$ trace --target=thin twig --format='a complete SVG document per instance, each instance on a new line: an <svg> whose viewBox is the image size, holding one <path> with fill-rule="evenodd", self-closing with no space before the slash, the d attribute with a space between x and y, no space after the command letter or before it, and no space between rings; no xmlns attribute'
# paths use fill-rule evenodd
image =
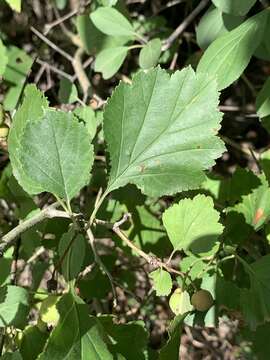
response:
<svg viewBox="0 0 270 360"><path fill-rule="evenodd" d="M88 96L88 92L91 85L89 80L84 70L82 62L82 56L84 52L85 51L81 48L78 48L75 53L74 58L72 62L73 67L76 75L83 91L84 96L83 97L83 101L86 102Z"/></svg>
<svg viewBox="0 0 270 360"><path fill-rule="evenodd" d="M199 4L186 18L175 30L165 41L163 45L162 50L165 51L170 48L173 43L184 31L197 16L207 5L209 2L209 0L201 0Z"/></svg>
<svg viewBox="0 0 270 360"><path fill-rule="evenodd" d="M0 257L3 256L4 252L11 246L13 245L15 240L23 233L44 220L57 217L62 218L70 218L70 215L68 214L64 211L56 210L56 209L59 205L59 203L57 202L40 211L38 214L27 220L26 220L14 228L12 230L2 237L0 245Z"/></svg>
<svg viewBox="0 0 270 360"><path fill-rule="evenodd" d="M60 54L64 57L69 61L72 63L73 61L73 57L66 52L60 48L54 43L50 40L44 35L32 26L30 28L33 33L37 36L44 42L49 46Z"/></svg>
<svg viewBox="0 0 270 360"><path fill-rule="evenodd" d="M73 78L73 76L68 74L65 72L44 61L40 59L37 59L36 62L41 65L44 66L46 67L44 68L49 68L50 70L63 77L67 79L72 82L74 81Z"/></svg>
<svg viewBox="0 0 270 360"><path fill-rule="evenodd" d="M172 273L176 274L184 278L185 274L173 268L166 263L165 263L160 259L157 257L146 253L135 245L125 234L119 227L132 217L130 213L125 213L121 220L113 224L97 219L95 221L96 224L100 224L105 226L113 230L114 233L125 242L125 243L148 263L154 267L156 268L158 267L163 268L169 272Z"/></svg>

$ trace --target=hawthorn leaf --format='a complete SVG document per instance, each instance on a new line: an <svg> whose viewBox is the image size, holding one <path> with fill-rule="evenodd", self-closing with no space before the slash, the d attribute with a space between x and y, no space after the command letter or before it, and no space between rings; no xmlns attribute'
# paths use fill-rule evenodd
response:
<svg viewBox="0 0 270 360"><path fill-rule="evenodd" d="M22 155L20 155L23 168L27 176L27 179L21 178L20 183L24 190L31 194L46 191L66 200L69 202L80 190L84 186L89 182L91 168L93 161L93 150L86 127L83 123L79 123L72 113L67 113L58 111L51 109L47 109L40 121L32 123L27 123L21 144ZM41 190L37 191L28 184L28 177L32 177L33 181L39 184Z"/></svg>
<svg viewBox="0 0 270 360"><path fill-rule="evenodd" d="M69 80L65 78L61 78L60 82L60 86L59 90L58 95L60 102L66 104L70 104L77 101L78 99L78 94L77 89L74 83L73 83Z"/></svg>
<svg viewBox="0 0 270 360"><path fill-rule="evenodd" d="M73 113L79 120L84 122L90 137L90 141L92 141L95 136L98 124L98 120L96 116L95 111L89 106L79 106L81 107L77 107L73 112Z"/></svg>
<svg viewBox="0 0 270 360"><path fill-rule="evenodd" d="M269 272L270 262L270 254L264 256L255 262L251 264L243 263L244 267L250 278L250 289L240 289L240 306L243 312L245 319L249 325L252 330L256 330L256 327L264 322L269 320L270 314L270 307L269 303L270 291L270 276Z"/></svg>
<svg viewBox="0 0 270 360"><path fill-rule="evenodd" d="M251 8L256 2L258 0L212 0L212 1L216 7L220 9L222 12L235 15L239 15L241 16L246 15Z"/></svg>
<svg viewBox="0 0 270 360"><path fill-rule="evenodd" d="M7 64L8 62L8 58L6 52L6 48L3 43L1 39L0 40L0 76L3 75L4 72Z"/></svg>
<svg viewBox="0 0 270 360"><path fill-rule="evenodd" d="M217 38L222 35L233 29L239 25L243 22L243 17L222 13L217 7L211 6L201 19L196 30L196 39L199 46L204 50Z"/></svg>
<svg viewBox="0 0 270 360"><path fill-rule="evenodd" d="M123 63L125 59L128 52L129 48L125 46L118 46L120 47L115 47L107 48L103 50L97 55L95 63L95 71L97 72L101 72L103 76L104 79L108 79L112 77L119 69Z"/></svg>
<svg viewBox="0 0 270 360"><path fill-rule="evenodd" d="M104 133L111 159L111 167L107 193L129 183L135 184L146 194L150 196L158 196L167 195L198 187L205 179L204 170L215 164L214 160L220 156L224 150L223 142L215 135L219 128L222 115L217 109L218 101L218 94L215 81L202 74L197 74L189 67L181 71L176 71L171 77L166 71L159 68L150 69L147 73L142 71L136 74L131 85L122 83L116 88L105 109L104 118Z"/></svg>
<svg viewBox="0 0 270 360"><path fill-rule="evenodd" d="M8 143L9 155L12 167L13 173L20 185L21 184L26 183L28 188L33 192L37 193L42 192L42 188L39 183L33 180L32 175L33 174L27 175L22 163L21 159L23 151L22 148L22 142L24 135L25 130L28 123L33 124L37 122L43 115L44 110L48 107L47 101L43 94L38 90L35 85L31 84L26 86L24 94L24 99L22 104L17 111L13 119L12 125L9 134Z"/></svg>
<svg viewBox="0 0 270 360"><path fill-rule="evenodd" d="M21 12L21 0L4 0L8 3L12 10L14 10L18 12Z"/></svg>
<svg viewBox="0 0 270 360"><path fill-rule="evenodd" d="M162 348L159 355L158 360L179 359L180 343L183 326L184 320L186 315L179 315L174 318L170 324L168 331L169 338L167 342Z"/></svg>
<svg viewBox="0 0 270 360"><path fill-rule="evenodd" d="M161 52L161 45L162 47L161 41L158 37L148 42L141 50L139 56L139 64L142 69L149 69L155 66L158 62Z"/></svg>
<svg viewBox="0 0 270 360"><path fill-rule="evenodd" d="M182 291L181 289L177 288L173 293L170 298L169 303L171 310L177 315L182 315L193 310L193 306L191 305L189 293L186 291Z"/></svg>
<svg viewBox="0 0 270 360"><path fill-rule="evenodd" d="M162 218L170 240L173 246L175 251L179 250L190 251L196 254L204 253L216 249L218 237L222 234L223 227L219 222L219 213L215 210L212 198L204 195L198 195L192 199L182 199L179 203L172 206L165 211Z"/></svg>
<svg viewBox="0 0 270 360"><path fill-rule="evenodd" d="M235 211L238 213L243 214L247 223L252 226L255 230L259 230L262 226L264 224L270 219L270 189L266 180L264 177L261 177L262 184L251 192L251 193L242 197L242 201L238 204L233 207L229 208L228 207L228 211Z"/></svg>
<svg viewBox="0 0 270 360"><path fill-rule="evenodd" d="M94 24L99 30L105 34L113 36L134 36L135 32L132 26L125 16L120 13L119 11L114 8L108 7L100 7L90 14L90 18Z"/></svg>
<svg viewBox="0 0 270 360"><path fill-rule="evenodd" d="M16 327L22 326L25 322L27 318L29 308L28 299L28 294L27 290L23 288L18 286L9 285L7 286L0 287L0 328L12 325Z"/></svg>
<svg viewBox="0 0 270 360"><path fill-rule="evenodd" d="M218 83L218 89L220 90L227 87L240 77L240 76L248 64L252 55L260 43L264 33L269 12L268 10L265 10L252 17L251 17L238 27L226 34L218 38L207 48L198 65L197 71L216 75Z"/></svg>
<svg viewBox="0 0 270 360"><path fill-rule="evenodd" d="M43 353L37 358L40 360L49 360L53 359L57 360L64 359L77 359L86 360L90 359L97 360L113 360L113 357L108 350L106 342L107 338L101 325L97 318L88 315L88 307L80 298L76 297L70 293L69 293L62 296L57 305L60 316L58 324L52 332L48 340Z"/></svg>
<svg viewBox="0 0 270 360"><path fill-rule="evenodd" d="M85 252L85 240L82 234L75 234L73 229L67 233L63 234L60 241L59 246L59 255L61 259L63 255L64 257L61 265L62 273L67 282L75 278L78 274L80 270L84 260Z"/></svg>
<svg viewBox="0 0 270 360"><path fill-rule="evenodd" d="M257 113L261 119L262 119L269 116L270 114L270 76L265 82L262 88L259 92L256 99L256 109Z"/></svg>
<svg viewBox="0 0 270 360"><path fill-rule="evenodd" d="M153 287L156 292L157 297L158 296L166 296L170 294L172 287L172 282L171 275L166 271L160 268L150 273L150 278L152 278L153 282Z"/></svg>

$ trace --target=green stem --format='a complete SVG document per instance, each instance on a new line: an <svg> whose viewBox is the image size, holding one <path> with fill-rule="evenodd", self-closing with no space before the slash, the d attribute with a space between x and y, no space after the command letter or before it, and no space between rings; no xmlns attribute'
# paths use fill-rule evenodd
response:
<svg viewBox="0 0 270 360"><path fill-rule="evenodd" d="M136 44L138 45L133 45L128 47L128 50L130 50L138 48L143 48L144 46L145 45L140 45Z"/></svg>
<svg viewBox="0 0 270 360"><path fill-rule="evenodd" d="M99 209L106 197L109 193L108 189L107 189L100 198L98 202L95 205L94 209L92 213L89 221L89 224L91 227L95 219L95 217Z"/></svg>

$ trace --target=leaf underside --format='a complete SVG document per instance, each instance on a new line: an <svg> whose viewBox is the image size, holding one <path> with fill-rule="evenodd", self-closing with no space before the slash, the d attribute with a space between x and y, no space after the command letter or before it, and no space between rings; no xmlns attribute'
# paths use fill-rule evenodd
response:
<svg viewBox="0 0 270 360"><path fill-rule="evenodd" d="M215 81L203 74L195 74L190 67L176 72L171 76L165 71L158 67L146 73L141 71L134 77L132 85L121 83L116 89L106 107L104 117L104 131L111 160L111 169L107 192L111 191L130 183L137 185L145 194L152 196L159 196L173 194L184 190L197 188L205 179L204 170L214 165L214 160L220 156L224 150L223 143L216 135L219 128L222 115L217 109L219 95Z"/></svg>

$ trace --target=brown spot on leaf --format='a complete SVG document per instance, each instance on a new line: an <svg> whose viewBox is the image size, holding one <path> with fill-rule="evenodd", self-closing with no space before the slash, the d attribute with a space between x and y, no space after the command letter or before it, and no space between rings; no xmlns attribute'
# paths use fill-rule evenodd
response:
<svg viewBox="0 0 270 360"><path fill-rule="evenodd" d="M144 164L140 164L142 165L139 165L140 171L142 173L145 171L146 167Z"/></svg>
<svg viewBox="0 0 270 360"><path fill-rule="evenodd" d="M197 149L201 149L201 145L197 145Z"/></svg>
<svg viewBox="0 0 270 360"><path fill-rule="evenodd" d="M264 216L264 210L262 208L258 208L253 219L253 224L256 225Z"/></svg>

